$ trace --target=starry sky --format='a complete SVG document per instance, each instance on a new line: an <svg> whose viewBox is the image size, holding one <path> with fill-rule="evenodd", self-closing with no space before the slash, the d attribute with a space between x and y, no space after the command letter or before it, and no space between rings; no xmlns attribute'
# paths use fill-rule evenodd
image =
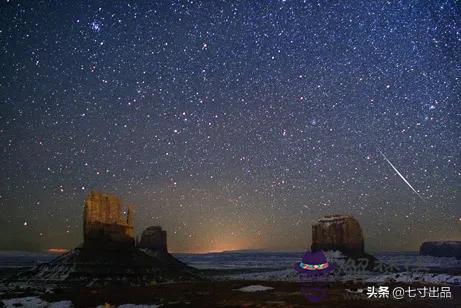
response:
<svg viewBox="0 0 461 308"><path fill-rule="evenodd" d="M303 250L311 245L311 224L325 214L352 214L363 226L367 251L416 250L423 240L461 239L461 106L461 4L457 1L70 1L7 1L0 3L0 209L0 249L35 250L76 247L82 240L82 213L84 200L92 189L119 195L125 204L134 204L137 233L149 225L161 225L168 233L169 249L174 252L200 252L242 249ZM390 161L403 177L392 168Z"/></svg>

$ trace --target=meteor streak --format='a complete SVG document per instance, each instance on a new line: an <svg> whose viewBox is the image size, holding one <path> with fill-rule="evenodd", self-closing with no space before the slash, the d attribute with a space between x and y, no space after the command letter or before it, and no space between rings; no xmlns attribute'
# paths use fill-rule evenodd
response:
<svg viewBox="0 0 461 308"><path fill-rule="evenodd" d="M378 147L378 150L383 157L390 165L394 170L401 178L412 190L415 194L417 194L420 199L424 201L424 200L422 197L413 187L407 180L398 170L390 161Z"/></svg>

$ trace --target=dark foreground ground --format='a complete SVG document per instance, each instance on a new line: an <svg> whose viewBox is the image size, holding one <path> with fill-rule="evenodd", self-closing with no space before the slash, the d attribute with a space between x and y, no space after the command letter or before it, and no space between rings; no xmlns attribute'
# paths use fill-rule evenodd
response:
<svg viewBox="0 0 461 308"><path fill-rule="evenodd" d="M411 307L415 308L424 307L461 307L461 289L452 287L452 299L407 299L397 300L392 298L384 299L367 299L366 293L362 295L346 292L346 288L354 290L352 286L341 284L332 285L322 290L327 292L319 303L311 303L305 296L306 292L310 294L319 294L314 285L305 284L302 292L300 283L290 282L244 281L214 281L206 282L163 284L147 287L121 287L99 288L78 288L55 290L54 293L37 295L32 292L19 291L0 295L2 299L14 297L20 297L30 295L36 296L48 302L54 302L64 300L70 300L77 307L92 307L107 304L107 307L130 303L135 304L155 304L165 307L300 307L312 306L321 307ZM235 290L250 285L261 285L275 288L271 290L249 293ZM366 285L361 287L366 289Z"/></svg>

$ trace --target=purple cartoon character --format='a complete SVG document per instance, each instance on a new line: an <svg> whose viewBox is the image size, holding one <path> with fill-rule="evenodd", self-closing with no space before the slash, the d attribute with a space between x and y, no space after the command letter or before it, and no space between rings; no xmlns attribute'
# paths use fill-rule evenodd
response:
<svg viewBox="0 0 461 308"><path fill-rule="evenodd" d="M299 273L299 277L301 282L301 292L307 300L313 303L317 303L326 297L328 293L327 287L328 285L328 274L332 272L335 268L334 264L330 264L322 251L317 251L313 252L306 252L303 257L301 262L294 263L294 270Z"/></svg>

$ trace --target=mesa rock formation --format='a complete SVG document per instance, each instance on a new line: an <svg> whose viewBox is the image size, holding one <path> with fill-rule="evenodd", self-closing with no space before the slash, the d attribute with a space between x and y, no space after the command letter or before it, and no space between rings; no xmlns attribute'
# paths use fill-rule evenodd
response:
<svg viewBox="0 0 461 308"><path fill-rule="evenodd" d="M167 265L168 267L182 269L187 269L187 265L181 262L168 252L167 245L167 233L159 226L150 226L143 231L140 240L137 244L137 247L147 254L154 257L162 262L162 263Z"/></svg>
<svg viewBox="0 0 461 308"><path fill-rule="evenodd" d="M85 202L83 217L83 244L47 263L39 265L31 270L24 271L10 278L7 283L26 283L30 284L55 283L57 287L68 286L129 285L141 286L159 282L174 281L200 280L204 278L199 271L181 262L168 253L166 243L166 233L159 226L147 228L142 234L141 241L141 247L137 247L134 238L134 225L133 210L129 206L126 217L122 215L122 204L117 197L97 192L91 192Z"/></svg>
<svg viewBox="0 0 461 308"><path fill-rule="evenodd" d="M156 251L160 251L167 252L167 236L166 231L162 230L161 226L152 226L147 228L142 232L140 240L137 246L140 248L148 249Z"/></svg>
<svg viewBox="0 0 461 308"><path fill-rule="evenodd" d="M340 251L344 255L343 259L351 259L355 260L366 259L366 268L370 270L374 268L376 260L375 257L365 252L364 247L364 239L362 229L358 221L350 215L336 215L327 215L319 219L318 222L312 225L312 239L311 250L313 251L324 250L322 251L335 250Z"/></svg>
<svg viewBox="0 0 461 308"><path fill-rule="evenodd" d="M345 253L358 254L364 254L364 242L362 230L357 220L349 215L328 215L319 219L317 223L312 226L312 244L311 248L313 251L318 250L339 250Z"/></svg>
<svg viewBox="0 0 461 308"><path fill-rule="evenodd" d="M84 246L91 247L119 248L124 246L131 247L135 245L133 223L133 210L129 205L126 218L121 215L121 203L119 198L110 195L92 191L85 201L83 223L83 230Z"/></svg>
<svg viewBox="0 0 461 308"><path fill-rule="evenodd" d="M423 242L420 247L420 255L426 255L438 257L456 257L457 259L461 259L461 241L429 241L427 242Z"/></svg>

